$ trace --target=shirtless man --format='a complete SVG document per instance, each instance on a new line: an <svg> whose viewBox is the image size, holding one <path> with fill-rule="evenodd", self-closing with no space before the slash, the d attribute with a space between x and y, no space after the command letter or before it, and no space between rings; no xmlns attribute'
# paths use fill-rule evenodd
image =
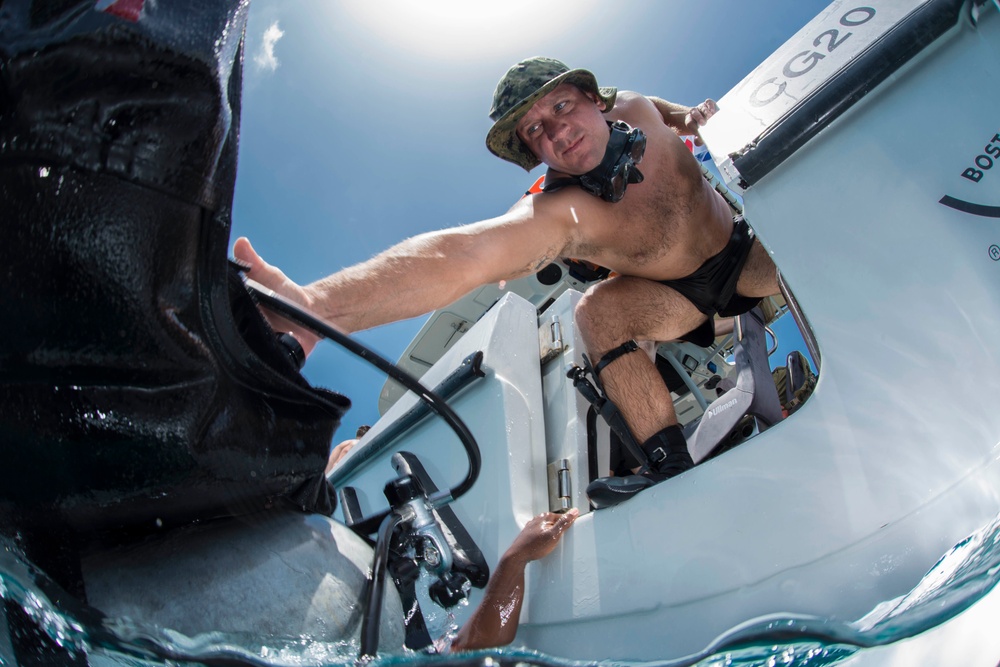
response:
<svg viewBox="0 0 1000 667"><path fill-rule="evenodd" d="M247 276L302 304L349 332L431 312L483 285L527 276L562 256L588 260L621 274L588 289L574 315L608 398L615 403L652 464L642 475L653 483L693 467L674 411L671 396L650 358L634 342L674 340L705 325L717 313L732 315L747 311L762 297L778 293L775 265L743 221L735 222L726 201L710 186L677 132L694 133L716 109L710 100L693 109L635 93L599 87L593 74L547 58L531 58L512 67L496 87L487 144L493 153L528 170L544 162L549 168L545 183L563 187L525 198L499 217L413 237L370 259L303 288L255 254L246 238L237 240L233 253L252 267ZM309 353L316 337L273 316L276 329L292 331Z"/></svg>

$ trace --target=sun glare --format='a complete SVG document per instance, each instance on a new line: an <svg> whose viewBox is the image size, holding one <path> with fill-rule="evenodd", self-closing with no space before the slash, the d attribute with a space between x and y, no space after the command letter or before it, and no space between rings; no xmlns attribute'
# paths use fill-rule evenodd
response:
<svg viewBox="0 0 1000 667"><path fill-rule="evenodd" d="M507 0L501 3L491 3L472 0L373 0L364 2L345 2L343 8L372 35L400 50L426 57L475 59L521 49L572 29L585 14L597 4L597 0Z"/></svg>

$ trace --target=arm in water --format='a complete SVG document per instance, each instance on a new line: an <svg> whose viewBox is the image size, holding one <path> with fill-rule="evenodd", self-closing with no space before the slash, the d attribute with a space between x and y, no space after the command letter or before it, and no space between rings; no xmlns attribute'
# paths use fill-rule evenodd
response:
<svg viewBox="0 0 1000 667"><path fill-rule="evenodd" d="M453 651L503 646L512 642L516 634L524 595L524 574L527 563L544 557L554 550L564 532L580 514L575 508L564 514L544 513L531 519L501 558L486 587L482 601L470 618L459 631L451 646Z"/></svg>

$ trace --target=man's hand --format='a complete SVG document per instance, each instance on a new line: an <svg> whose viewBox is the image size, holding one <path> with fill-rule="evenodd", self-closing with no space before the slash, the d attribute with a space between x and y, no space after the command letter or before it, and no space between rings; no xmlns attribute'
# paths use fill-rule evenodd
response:
<svg viewBox="0 0 1000 667"><path fill-rule="evenodd" d="M543 558L553 551L565 531L575 520L579 515L579 509L573 508L565 513L559 514L548 512L537 515L528 522L505 553L504 557L525 563Z"/></svg>
<svg viewBox="0 0 1000 667"><path fill-rule="evenodd" d="M701 146L702 142L698 134L699 128L707 123L709 118L718 111L717 103L711 98L696 106L692 107L670 102L658 97L648 97L662 117L665 124L672 128L680 135L694 135L696 144Z"/></svg>
<svg viewBox="0 0 1000 667"><path fill-rule="evenodd" d="M711 99L706 99L703 103L691 108L685 117L684 124L693 134L697 134L698 128L706 124L707 120L713 116L718 110L716 102Z"/></svg>
<svg viewBox="0 0 1000 667"><path fill-rule="evenodd" d="M690 109L684 118L684 125L690 133L697 137L696 144L701 146L702 142L698 134L698 129L706 124L709 119L718 111L717 103L711 99L706 99L704 102Z"/></svg>
<svg viewBox="0 0 1000 667"><path fill-rule="evenodd" d="M236 259L250 266L246 276L279 294L311 310L311 300L306 290L288 278L280 269L265 262L255 251L246 237L239 237L233 247L233 254ZM319 339L315 334L289 321L266 310L261 311L276 332L289 332L298 340L307 356L311 353Z"/></svg>

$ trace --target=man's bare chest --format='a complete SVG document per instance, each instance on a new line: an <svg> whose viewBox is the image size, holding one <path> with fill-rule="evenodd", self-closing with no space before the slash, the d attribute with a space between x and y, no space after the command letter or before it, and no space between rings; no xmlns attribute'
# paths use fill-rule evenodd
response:
<svg viewBox="0 0 1000 667"><path fill-rule="evenodd" d="M601 207L601 218L591 241L591 250L601 257L605 266L629 275L658 274L685 254L699 207L692 199L692 194L686 186L678 188L676 183L644 183L632 185L621 202Z"/></svg>

